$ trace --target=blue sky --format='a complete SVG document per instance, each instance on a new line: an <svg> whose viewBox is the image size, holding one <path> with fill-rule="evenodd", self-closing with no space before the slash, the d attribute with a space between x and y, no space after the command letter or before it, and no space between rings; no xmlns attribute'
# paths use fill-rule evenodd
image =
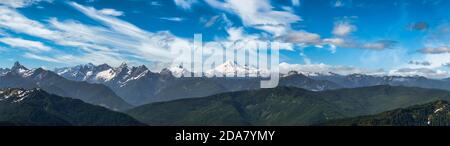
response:
<svg viewBox="0 0 450 146"><path fill-rule="evenodd" d="M323 70L340 72L404 75L420 75L438 78L449 77L450 49L449 43L450 17L450 1L440 0L391 0L387 1L373 0L203 0L37 0L5 0L0 2L0 67L9 67L17 60L30 67L42 67L50 68L89 63L99 64L104 63L115 65L125 62L137 65L171 61L170 49L189 44L195 33L202 33L204 42L230 42L242 39L250 39L278 41L289 44L293 47L281 51L281 60L286 66L298 69ZM162 46L154 45L163 42Z"/></svg>

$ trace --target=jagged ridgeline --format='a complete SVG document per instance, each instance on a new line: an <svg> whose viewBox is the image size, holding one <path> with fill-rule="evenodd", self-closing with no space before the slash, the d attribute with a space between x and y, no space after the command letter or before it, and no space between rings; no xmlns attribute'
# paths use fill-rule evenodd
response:
<svg viewBox="0 0 450 146"><path fill-rule="evenodd" d="M106 85L127 102L133 105L141 105L149 103L174 100L184 98L203 97L221 93L250 90L259 89L260 85L260 79L255 78L175 78L190 71L180 66L175 66L166 68L161 71L151 71L145 66L131 66L124 63L116 68L106 64L97 65L89 64L56 69L55 72L66 79L78 81L85 81L91 83L97 83ZM291 71L289 72L281 72L281 77L279 86L284 86L301 88L313 91L320 91L343 88L351 88L366 87L380 85L405 86L437 89L450 90L450 81L446 80L431 79L419 76L382 76L358 74L342 75L330 72L325 73ZM247 72L254 72L259 71L253 68L241 65L231 61L228 61L218 66L212 70L213 71L226 74L232 72L240 73ZM211 71L206 71L207 75Z"/></svg>
<svg viewBox="0 0 450 146"><path fill-rule="evenodd" d="M85 102L106 107L113 110L123 110L131 108L131 105L126 102L120 97L115 94L111 89L104 85L100 84L95 84L86 82L74 81L66 79L51 71L46 70L41 68L33 69L29 69L20 64L17 61L11 69L5 69L5 72L0 77L0 88L23 88L27 89L40 88L50 93L65 97L69 97L83 100Z"/></svg>
<svg viewBox="0 0 450 146"><path fill-rule="evenodd" d="M127 112L131 116L141 121L151 125L272 125L313 125L325 122L329 120L346 118L380 113L385 111L397 109L419 104L424 104L438 100L450 100L450 92L442 90L417 88L413 87L396 87L384 86L379 86L315 92L297 88L285 87L228 93L221 94L203 98L187 99L158 103L149 104L132 109Z"/></svg>

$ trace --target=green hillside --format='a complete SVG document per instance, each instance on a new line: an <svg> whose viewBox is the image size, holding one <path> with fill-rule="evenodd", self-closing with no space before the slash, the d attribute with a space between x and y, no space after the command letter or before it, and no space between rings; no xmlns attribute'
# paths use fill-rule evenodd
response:
<svg viewBox="0 0 450 146"><path fill-rule="evenodd" d="M28 126L145 126L142 123L123 113L115 112L103 107L89 104L77 99L66 98L51 94L50 94L40 89L24 90L26 89L4 89L0 90L0 125L3 126L13 125Z"/></svg>
<svg viewBox="0 0 450 146"><path fill-rule="evenodd" d="M406 107L417 104L422 104L442 99L446 100L450 100L450 92L440 90L426 89L407 87L376 86L369 87L318 92L313 92L298 88L280 87L272 89L265 89L250 91L245 91L221 94L202 98L187 99L149 104L132 109L127 112L131 116L141 121L151 125L309 125L324 122L328 120L374 114L394 109Z"/></svg>
<svg viewBox="0 0 450 146"><path fill-rule="evenodd" d="M405 108L389 111L374 115L343 119L329 121L322 125L343 126L450 126L450 104L446 101L439 100L439 101L434 102L426 104L413 106Z"/></svg>

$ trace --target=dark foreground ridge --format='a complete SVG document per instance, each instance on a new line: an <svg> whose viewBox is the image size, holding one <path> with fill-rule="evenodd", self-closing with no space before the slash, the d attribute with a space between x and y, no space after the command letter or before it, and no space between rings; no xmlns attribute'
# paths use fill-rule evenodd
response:
<svg viewBox="0 0 450 146"><path fill-rule="evenodd" d="M325 125L352 126L450 126L450 106L448 101L439 100L435 102L426 104L413 106L406 108L389 111L374 115L368 116L364 116L352 118L330 121L321 125Z"/></svg>
<svg viewBox="0 0 450 146"><path fill-rule="evenodd" d="M77 99L66 98L51 94L48 93L40 89L29 89L31 90L12 88L0 89L0 125L11 126L11 125L20 126L141 126L145 125L125 114L113 111L103 107L89 104Z"/></svg>

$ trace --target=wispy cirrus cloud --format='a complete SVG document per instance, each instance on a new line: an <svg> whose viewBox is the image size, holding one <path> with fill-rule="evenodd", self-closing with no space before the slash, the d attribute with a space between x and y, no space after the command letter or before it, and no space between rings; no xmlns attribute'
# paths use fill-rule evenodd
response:
<svg viewBox="0 0 450 146"><path fill-rule="evenodd" d="M63 46L76 47L84 50L85 52L82 56L78 56L78 58L81 58L87 54L94 54L92 53L102 54L102 52L96 52L91 48L103 48L91 43L87 42L83 42L82 37L74 36L77 34L72 32L76 32L76 28L71 28L73 31L69 32L57 28L55 25L51 26L40 22L35 20L30 19L18 12L14 9L6 7L0 7L0 29L5 29L16 33L23 34L51 41L56 44ZM55 56L66 56L68 55L61 51L59 52L54 52L52 56L48 56L48 58L55 58ZM52 19L49 21L54 23L56 19ZM44 44L41 42L36 43L30 43L33 44ZM40 55L40 59L44 57L43 55ZM105 60L115 62L111 59ZM66 60L61 62L71 62ZM14 43L14 45L18 45L18 43ZM44 59L48 61L50 59ZM38 58L34 56L33 58Z"/></svg>
<svg viewBox="0 0 450 146"><path fill-rule="evenodd" d="M199 2L197 1L199 0L174 0L174 3L179 7L187 10L191 9L192 5Z"/></svg>
<svg viewBox="0 0 450 146"><path fill-rule="evenodd" d="M159 19L170 21L180 22L186 20L184 18L178 17L162 17Z"/></svg>
<svg viewBox="0 0 450 146"><path fill-rule="evenodd" d="M148 3L149 5L154 6L162 6L162 4L160 2L156 1L152 1Z"/></svg>
<svg viewBox="0 0 450 146"><path fill-rule="evenodd" d="M213 7L238 16L246 27L251 27L265 31L275 35L276 36L280 36L291 30L290 25L297 22L303 20L298 16L291 12L285 11L275 10L268 0L244 0L246 1L238 0L228 0L223 2L216 0L205 0L206 3Z"/></svg>
<svg viewBox="0 0 450 146"><path fill-rule="evenodd" d="M52 62L59 63L64 62L64 60L61 60L56 58L50 57L39 55L32 53L27 52L27 53L24 54L23 57L32 59L44 61L48 62Z"/></svg>
<svg viewBox="0 0 450 146"><path fill-rule="evenodd" d="M87 24L77 20L69 19L62 21L56 18L50 18L42 22L28 18L14 9L0 6L0 29L5 29L20 34L24 34L46 40L52 44L59 46L63 46L64 50L54 50L50 53L26 52L22 57L44 61L70 64L73 63L85 63L90 62L98 64L107 62L112 65L117 65L126 60L128 62L150 62L154 61L163 62L171 62L175 57L184 59L189 56L178 56L179 50L188 50L192 45L192 41L174 36L168 31L150 32L140 28L109 13L105 13L102 9L95 9L94 7L86 6L73 2L67 2L67 4L89 18L101 24L97 25ZM236 41L255 41L263 42L256 36L248 35L241 31L234 31L235 37L218 41L226 46L235 45ZM219 52L224 49L223 46L206 47L205 49L214 52ZM226 20L227 19L225 15L220 15ZM233 33L231 28L229 33ZM234 50L226 50L231 52ZM209 44L209 42L204 43Z"/></svg>
<svg viewBox="0 0 450 146"><path fill-rule="evenodd" d="M0 2L0 6L1 5L13 8L19 8L29 6L33 4L35 4L41 2L51 2L54 0L1 0Z"/></svg>
<svg viewBox="0 0 450 146"><path fill-rule="evenodd" d="M68 3L82 13L91 18L103 24L107 28L97 28L102 31L105 33L97 33L104 36L102 41L96 41L96 43L101 44L108 46L107 43L111 42L115 46L109 46L124 52L135 54L139 54L139 56L143 56L146 60L157 59L161 60L173 58L170 53L170 49L175 41L181 42L185 41L174 36L167 32L152 33L144 30L130 23L111 16L101 14L95 8L91 7L87 7L74 2ZM97 27L84 27L87 28L95 28ZM125 48L127 49L121 49L121 47ZM70 31L67 28L66 31ZM88 31L93 29L87 29Z"/></svg>
<svg viewBox="0 0 450 146"><path fill-rule="evenodd" d="M51 48L47 46L40 42L28 40L23 39L19 38L10 38L4 37L6 38L0 38L0 42L8 45L12 47L17 48L28 50L34 52L50 51L51 49Z"/></svg>
<svg viewBox="0 0 450 146"><path fill-rule="evenodd" d="M43 24L38 21L33 20L29 19L15 10L7 7L0 7L0 28L10 30L15 32L27 34L32 36L41 37L48 39L55 39L56 37L55 31L49 29Z"/></svg>
<svg viewBox="0 0 450 146"><path fill-rule="evenodd" d="M292 5L295 6L300 6L300 0L291 0Z"/></svg>
<svg viewBox="0 0 450 146"><path fill-rule="evenodd" d="M107 8L106 9L102 9L98 11L100 13L105 15L118 16L123 16L124 14L124 12L113 9Z"/></svg>
<svg viewBox="0 0 450 146"><path fill-rule="evenodd" d="M213 16L208 20L204 20L204 27L208 28L216 24L223 24L224 27L227 28L231 27L233 24L233 22L229 20L228 16L225 14L224 13L217 15Z"/></svg>
<svg viewBox="0 0 450 146"><path fill-rule="evenodd" d="M82 53L73 58L83 58L96 63L112 62L119 64L128 57L132 59L151 60L161 60L170 58L170 50L158 46L160 42L168 44L177 39L168 33L163 32L155 34L147 32L129 23L114 17L114 16L105 14L91 7L86 7L73 2L68 3L73 7L89 17L102 23L108 27L94 26L81 23L81 22L72 20L60 21L55 18L48 19L48 24L44 24L38 21L30 19L21 14L14 9L6 7L0 7L0 29L4 29L18 33L32 36L48 40L57 45L72 47L76 50L81 49ZM61 51L54 56L68 55ZM102 58L103 60L97 59Z"/></svg>

